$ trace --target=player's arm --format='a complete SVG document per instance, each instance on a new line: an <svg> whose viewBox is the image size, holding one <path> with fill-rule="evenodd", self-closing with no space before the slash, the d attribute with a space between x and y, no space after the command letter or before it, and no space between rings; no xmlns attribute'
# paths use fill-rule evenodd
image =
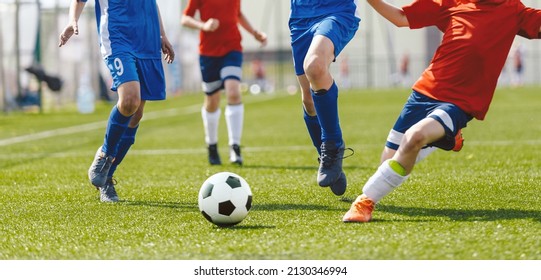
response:
<svg viewBox="0 0 541 280"><path fill-rule="evenodd" d="M388 3L383 0L367 0L368 3L381 15L392 23L398 27L408 27L409 23L405 14L403 10L400 8Z"/></svg>
<svg viewBox="0 0 541 280"><path fill-rule="evenodd" d="M173 62L175 55L174 50L166 35L159 7L157 5L158 16L160 29L161 45L162 52L163 52L165 56L164 57L165 61L169 64Z"/></svg>
<svg viewBox="0 0 541 280"><path fill-rule="evenodd" d="M86 1L72 0L69 10L69 22L59 37L59 47L65 45L72 35L79 35L78 25L78 21L86 3Z"/></svg>
<svg viewBox="0 0 541 280"><path fill-rule="evenodd" d="M263 32L258 31L254 28L253 27L245 16L241 11L238 18L239 22L239 23L246 31L254 36L254 38L262 44L262 46L265 46L267 42L267 35Z"/></svg>
<svg viewBox="0 0 541 280"><path fill-rule="evenodd" d="M181 23L182 25L193 29L200 30L204 32L212 32L216 30L219 26L219 20L215 19L216 18L211 18L204 22L194 18L194 17L184 14L183 14L181 18Z"/></svg>

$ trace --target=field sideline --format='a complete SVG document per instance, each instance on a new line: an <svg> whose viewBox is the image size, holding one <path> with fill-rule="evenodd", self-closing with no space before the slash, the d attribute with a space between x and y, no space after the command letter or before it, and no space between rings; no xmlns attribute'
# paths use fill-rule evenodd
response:
<svg viewBox="0 0 541 280"><path fill-rule="evenodd" d="M460 153L438 151L417 166L409 180L377 205L373 223L364 224L343 224L340 219L376 167L387 134L409 93L408 89L342 91L339 100L340 114L346 145L355 150L355 155L343 162L350 186L342 198L316 185L317 156L304 127L299 95L291 96L281 92L275 95L245 96L246 114L243 141L244 166L208 166L199 111L202 98L199 94L171 98L164 102L149 103L135 144L116 174L118 192L122 202L115 204L100 204L96 189L89 185L86 172L96 149L102 143L105 121L112 104L99 104L94 114L82 115L70 109L41 115L16 113L0 116L0 260L362 260L541 260L541 150L541 118L539 114L541 88L497 89L493 104L485 121L472 121L464 131L465 147ZM210 224L198 211L197 196L201 183L209 176L220 171L231 171L243 176L251 186L254 196L254 205L246 220L233 228L223 229ZM223 160L227 159L225 120L221 116L219 149Z"/></svg>

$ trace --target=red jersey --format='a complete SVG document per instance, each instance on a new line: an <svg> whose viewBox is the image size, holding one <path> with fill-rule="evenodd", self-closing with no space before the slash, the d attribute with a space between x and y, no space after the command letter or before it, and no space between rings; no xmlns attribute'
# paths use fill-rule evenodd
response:
<svg viewBox="0 0 541 280"><path fill-rule="evenodd" d="M498 79L506 60L514 38L517 34L530 39L540 37L539 31L541 24L541 10L534 9L525 7L519 0L481 0L477 2L473 2L454 0L418 0L403 8L411 29L415 29L435 25L444 33L442 41L428 67L414 85L413 89L418 92L437 100L453 103L472 116L480 120L484 119L491 103Z"/></svg>
<svg viewBox="0 0 541 280"><path fill-rule="evenodd" d="M198 9L200 14L200 19L204 22L211 18L219 19L219 25L218 29L212 32L200 32L200 41L199 50L201 55L210 56L222 56L231 51L242 51L241 40L241 35L238 26L238 19L240 14L241 8L240 0L190 0L184 11L185 15L193 17Z"/></svg>

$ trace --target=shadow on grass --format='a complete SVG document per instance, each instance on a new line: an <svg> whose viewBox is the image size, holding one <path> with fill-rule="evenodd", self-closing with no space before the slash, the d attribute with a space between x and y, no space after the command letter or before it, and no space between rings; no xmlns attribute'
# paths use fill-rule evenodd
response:
<svg viewBox="0 0 541 280"><path fill-rule="evenodd" d="M428 217L447 217L452 220L457 221L491 221L515 219L531 219L538 222L541 222L541 211L528 210L506 209L487 210L483 209L476 210L450 209L436 209L412 207L405 207L390 205L378 205L376 210L392 213L414 217L419 217L423 216Z"/></svg>
<svg viewBox="0 0 541 280"><path fill-rule="evenodd" d="M237 225L226 227L215 226L216 229L231 230L249 230L268 229L272 229L276 228L276 226L264 225L247 225L237 224Z"/></svg>
<svg viewBox="0 0 541 280"><path fill-rule="evenodd" d="M30 150L26 153L21 156L16 156L20 153L14 153L13 157L8 160L0 160L0 169L5 169L14 168L18 166L25 165L51 158L55 158L62 157L58 155L60 155L69 153L73 151L77 151L80 147L92 142L90 140L82 141L75 141L74 143L70 143L69 141L62 145L56 146L56 148L47 148L46 151L47 152ZM94 151L88 153L88 161L89 166L92 161ZM83 157L84 155L82 152L81 154ZM85 161L85 166L87 164Z"/></svg>
<svg viewBox="0 0 541 280"><path fill-rule="evenodd" d="M308 210L331 211L339 211L343 209L334 208L323 205L303 204L280 204L272 203L270 204L258 204L253 206L252 211L280 211L299 210L303 211Z"/></svg>
<svg viewBox="0 0 541 280"><path fill-rule="evenodd" d="M137 201L121 200L120 199L119 204L123 205L132 206L140 206L159 207L177 209L183 209L187 211L185 212L199 212L198 206L197 204L189 203L170 202L166 201Z"/></svg>
<svg viewBox="0 0 541 280"><path fill-rule="evenodd" d="M334 208L322 205L304 204L274 204L260 204L254 205L250 211L288 211L292 210L309 211L313 210L324 211L339 211L344 209ZM140 201L120 200L119 203L121 205L134 206L155 207L159 207L177 209L185 210L187 212L199 212L198 204L188 203L184 203L165 201Z"/></svg>
<svg viewBox="0 0 541 280"><path fill-rule="evenodd" d="M316 161L316 163L312 166L295 166L273 165L248 165L244 164L241 168L256 169L267 169L288 170L312 170L317 171L319 166ZM345 170L372 170L373 168L374 167L358 166L348 165L344 165L343 168Z"/></svg>

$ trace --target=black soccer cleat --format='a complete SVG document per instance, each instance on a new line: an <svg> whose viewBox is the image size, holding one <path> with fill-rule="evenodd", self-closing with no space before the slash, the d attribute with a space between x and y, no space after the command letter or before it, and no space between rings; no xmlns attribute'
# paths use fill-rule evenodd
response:
<svg viewBox="0 0 541 280"><path fill-rule="evenodd" d="M221 160L219 155L218 152L217 144L212 144L208 146L208 158L210 165L221 165Z"/></svg>

